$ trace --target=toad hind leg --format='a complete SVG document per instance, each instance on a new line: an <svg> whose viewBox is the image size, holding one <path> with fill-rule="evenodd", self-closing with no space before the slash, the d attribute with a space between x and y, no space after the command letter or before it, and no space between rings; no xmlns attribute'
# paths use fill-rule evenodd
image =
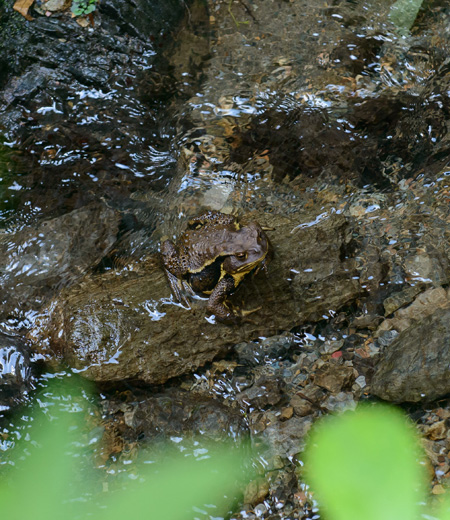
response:
<svg viewBox="0 0 450 520"><path fill-rule="evenodd" d="M219 321L227 323L235 323L238 321L238 317L226 306L225 301L227 297L235 288L234 278L229 275L225 275L219 282L209 296L207 307L208 311L215 315L218 320Z"/></svg>

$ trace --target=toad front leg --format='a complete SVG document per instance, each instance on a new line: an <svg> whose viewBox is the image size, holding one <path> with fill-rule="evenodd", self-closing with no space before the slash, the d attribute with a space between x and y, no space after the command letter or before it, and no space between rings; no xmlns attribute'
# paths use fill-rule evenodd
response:
<svg viewBox="0 0 450 520"><path fill-rule="evenodd" d="M164 269L172 291L176 299L180 302L184 300L182 292L183 290L193 294L193 292L191 288L183 278L186 272L186 270L182 263L178 249L172 241L166 240L161 245L160 250L164 266Z"/></svg>
<svg viewBox="0 0 450 520"><path fill-rule="evenodd" d="M232 276L226 274L219 282L209 296L207 307L208 311L215 315L218 321L229 323L236 323L240 319L226 306L225 302L226 298L235 290L235 282Z"/></svg>

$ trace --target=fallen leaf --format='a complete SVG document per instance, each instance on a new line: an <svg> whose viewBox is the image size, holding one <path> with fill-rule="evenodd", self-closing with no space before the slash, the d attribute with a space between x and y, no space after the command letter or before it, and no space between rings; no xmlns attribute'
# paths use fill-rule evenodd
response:
<svg viewBox="0 0 450 520"><path fill-rule="evenodd" d="M30 21L34 19L28 14L29 7L33 4L34 0L16 0L16 1L13 6L13 9L20 13L23 16Z"/></svg>

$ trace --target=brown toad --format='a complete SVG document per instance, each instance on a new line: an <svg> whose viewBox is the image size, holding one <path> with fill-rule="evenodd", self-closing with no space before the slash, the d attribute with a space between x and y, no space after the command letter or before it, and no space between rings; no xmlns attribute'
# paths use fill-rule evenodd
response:
<svg viewBox="0 0 450 520"><path fill-rule="evenodd" d="M178 301L182 300L182 289L191 293L198 292L209 295L207 307L209 312L213 313L220 322L237 322L237 317L226 304L226 299L250 272L257 272L261 267L266 268L271 252L269 239L259 224L254 221L242 227L234 216L212 211L209 211L190 220L186 230L175 243L167 239L161 245L161 253L165 270L172 290Z"/></svg>

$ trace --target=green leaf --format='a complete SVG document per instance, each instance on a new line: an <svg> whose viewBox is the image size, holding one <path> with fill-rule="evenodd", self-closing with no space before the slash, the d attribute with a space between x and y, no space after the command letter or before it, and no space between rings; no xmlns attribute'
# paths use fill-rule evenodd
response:
<svg viewBox="0 0 450 520"><path fill-rule="evenodd" d="M165 518L173 520L180 520L192 518L193 507L207 511L214 517L224 517L226 512L239 488L238 483L238 477L242 470L242 457L237 455L231 455L220 449L220 453L213 453L209 460L201 461L181 457L176 461L169 464L155 474L148 471L143 483L137 483L124 493L117 493L107 497L101 515L98 511L95 515L96 520L123 520L123 518Z"/></svg>
<svg viewBox="0 0 450 520"><path fill-rule="evenodd" d="M423 1L424 0L397 0L391 7L389 17L391 21L397 28L400 34L406 35L413 25Z"/></svg>
<svg viewBox="0 0 450 520"><path fill-rule="evenodd" d="M47 424L45 428L33 428L30 435L33 440L25 450L29 454L16 461L16 467L12 468L8 475L8 479L2 480L0 490L0 501L3 518L10 520L22 520L27 517L36 520L49 520L55 518L73 518L75 514L76 503L70 504L69 500L79 495L83 492L74 485L74 476L79 474L78 460L73 456L67 454L71 450L69 430L75 432L74 423L74 417L67 414Z"/></svg>
<svg viewBox="0 0 450 520"><path fill-rule="evenodd" d="M27 433L28 440L23 439L14 449L15 463L0 477L0 501L1 517L10 520L22 520L29 518L36 520L71 520L89 518L100 520L122 520L126 518L169 518L173 520L191 519L193 508L205 509L214 517L224 517L232 501L242 487L244 460L240 451L225 445L213 450L202 445L201 460L180 453L178 457L172 457L171 462L134 466L140 479L127 481L127 485L106 493L100 491L100 479L106 476L101 472L94 475L88 443L83 446L82 440L86 434L84 421L87 412L83 408L83 403L73 399L76 389L69 387L69 394L58 396L53 385L39 402L44 410L32 414L33 427ZM49 407L49 394L54 399Z"/></svg>
<svg viewBox="0 0 450 520"><path fill-rule="evenodd" d="M410 520L418 518L419 504L425 493L425 477L424 466L419 463L422 456L417 433L414 427L400 411L383 406L371 407L362 406L354 412L347 412L341 416L328 418L320 422L313 432L305 452L305 468L306 478L330 520Z"/></svg>
<svg viewBox="0 0 450 520"><path fill-rule="evenodd" d="M450 520L450 495L448 490L447 488L444 501L438 509L437 517L441 520Z"/></svg>

